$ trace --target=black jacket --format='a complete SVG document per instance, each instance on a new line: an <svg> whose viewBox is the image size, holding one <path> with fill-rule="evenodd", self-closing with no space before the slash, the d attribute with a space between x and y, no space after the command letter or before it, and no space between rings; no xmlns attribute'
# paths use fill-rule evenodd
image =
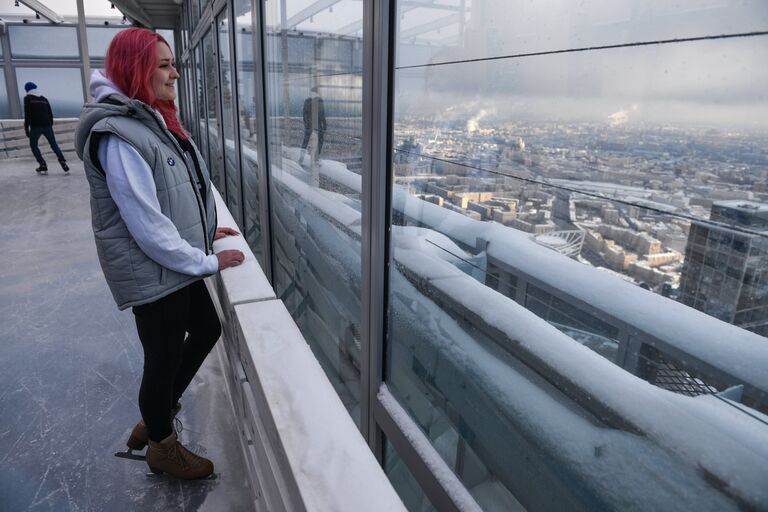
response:
<svg viewBox="0 0 768 512"><path fill-rule="evenodd" d="M27 94L24 98L24 123L25 133L29 136L30 127L45 127L53 125L53 114L49 102L45 97L32 94Z"/></svg>

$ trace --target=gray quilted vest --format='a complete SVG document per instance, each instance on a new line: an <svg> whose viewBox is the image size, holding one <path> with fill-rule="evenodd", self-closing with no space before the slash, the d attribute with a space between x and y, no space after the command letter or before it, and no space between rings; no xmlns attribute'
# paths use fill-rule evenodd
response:
<svg viewBox="0 0 768 512"><path fill-rule="evenodd" d="M183 150L164 124L160 116L143 102L113 95L108 98L111 103L87 103L82 110L75 140L76 153L83 161L91 195L90 199L92 223L99 260L107 282L119 309L153 302L201 278L178 273L160 265L145 255L129 232L108 189L104 170L98 159L98 146L102 135L117 134L135 148L152 169L161 211L173 222L182 238L192 246L212 255L212 242L216 224L216 214L209 176L202 157L192 144L205 182L206 198L202 197L196 184L197 177L192 156Z"/></svg>

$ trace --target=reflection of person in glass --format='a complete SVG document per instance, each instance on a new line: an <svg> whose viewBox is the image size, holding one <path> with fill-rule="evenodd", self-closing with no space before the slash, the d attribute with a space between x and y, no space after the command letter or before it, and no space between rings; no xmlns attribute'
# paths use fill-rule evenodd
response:
<svg viewBox="0 0 768 512"><path fill-rule="evenodd" d="M90 188L94 235L101 267L119 310L132 307L144 356L144 370L139 392L139 407L143 419L133 429L126 444L132 450L140 450L147 446L146 461L152 471L184 479L205 478L213 473L213 462L189 451L179 443L171 421L180 409L180 398L220 336L221 325L202 277L242 263L244 256L240 250L224 250L214 255L211 241L238 232L230 228L216 228L216 214L209 173L199 151L177 118L175 82L179 77L170 47L161 36L145 29L131 28L114 35L105 58L106 76L99 71L93 73L90 86L95 102L84 106L76 138L76 149L82 158ZM123 456L137 457L129 452Z"/></svg>
<svg viewBox="0 0 768 512"><path fill-rule="evenodd" d="M312 157L312 161L319 157L322 149L324 138L324 133L326 130L326 120L323 100L318 93L318 89L316 86L311 88L310 96L305 99L303 106L304 137L302 145L302 149L307 149L311 136L314 131L317 135L317 144L316 149Z"/></svg>
<svg viewBox="0 0 768 512"><path fill-rule="evenodd" d="M42 135L46 138L51 148L55 153L64 172L68 173L69 169L64 156L56 141L53 129L53 114L48 100L38 92L36 83L28 82L23 86L27 93L24 98L24 127L26 136L30 139L30 147L39 166L36 170L39 174L47 174L47 165L38 146L38 141Z"/></svg>

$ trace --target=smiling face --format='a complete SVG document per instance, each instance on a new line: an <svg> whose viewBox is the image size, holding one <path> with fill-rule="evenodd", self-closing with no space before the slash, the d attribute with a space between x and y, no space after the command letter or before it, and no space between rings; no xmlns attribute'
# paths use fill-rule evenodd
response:
<svg viewBox="0 0 768 512"><path fill-rule="evenodd" d="M157 61L157 66L152 74L152 86L157 101L173 101L176 97L175 82L180 77L176 70L173 55L169 47L161 42L156 43Z"/></svg>

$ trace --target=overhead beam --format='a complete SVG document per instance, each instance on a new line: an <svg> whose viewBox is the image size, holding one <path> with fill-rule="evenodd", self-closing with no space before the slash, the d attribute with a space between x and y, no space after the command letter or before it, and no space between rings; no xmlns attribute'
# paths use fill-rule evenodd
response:
<svg viewBox="0 0 768 512"><path fill-rule="evenodd" d="M19 0L19 4L20 3L44 17L50 21L55 24L59 24L64 21L62 17L57 13L45 5L41 2L37 0Z"/></svg>
<svg viewBox="0 0 768 512"><path fill-rule="evenodd" d="M342 27L333 32L339 35L348 35L355 34L361 30L363 26L363 20L358 20Z"/></svg>
<svg viewBox="0 0 768 512"><path fill-rule="evenodd" d="M435 3L435 0L404 0L398 5L403 5L398 14L402 15L418 8L423 8L439 10L458 11L462 10L460 6L454 6L439 4ZM357 34L362 28L362 19L348 24L333 32L340 35L350 35Z"/></svg>
<svg viewBox="0 0 768 512"><path fill-rule="evenodd" d="M118 10L128 17L138 22L145 27L154 29L156 24L151 21L150 17L142 7L138 3L133 0L111 0L112 2Z"/></svg>
<svg viewBox="0 0 768 512"><path fill-rule="evenodd" d="M400 34L400 39L403 40L415 37L421 34L431 32L441 28L459 23L462 13L454 13L427 23L422 24L403 31Z"/></svg>
<svg viewBox="0 0 768 512"><path fill-rule="evenodd" d="M298 25L304 21L330 7L338 3L341 0L318 0L304 9L303 9L293 16L288 19L284 28L289 29L295 28Z"/></svg>

